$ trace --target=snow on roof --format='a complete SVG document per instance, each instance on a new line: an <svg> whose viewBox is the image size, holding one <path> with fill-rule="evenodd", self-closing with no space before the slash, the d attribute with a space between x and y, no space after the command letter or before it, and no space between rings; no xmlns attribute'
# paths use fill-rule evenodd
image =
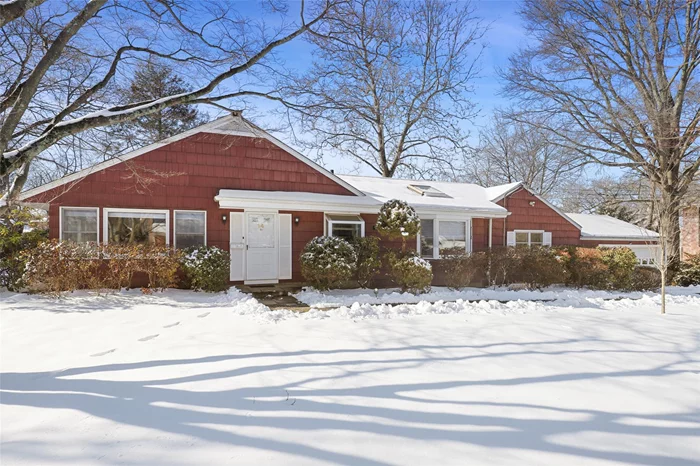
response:
<svg viewBox="0 0 700 466"><path fill-rule="evenodd" d="M658 238L658 233L618 219L605 215L567 213L566 215L582 226L581 236L592 238L605 238L636 239L654 239Z"/></svg>
<svg viewBox="0 0 700 466"><path fill-rule="evenodd" d="M449 182L408 180L389 178L343 175L338 175L341 179L361 190L366 195L376 199L383 203L392 199L399 199L405 201L418 210L451 210L456 211L465 210L490 212L498 214L507 214L506 209L490 201L486 188L473 184ZM426 196L408 186L417 185L428 186L450 197Z"/></svg>
<svg viewBox="0 0 700 466"><path fill-rule="evenodd" d="M491 201L495 202L499 200L512 191L523 185L521 181L512 183L484 188L486 190L488 197Z"/></svg>

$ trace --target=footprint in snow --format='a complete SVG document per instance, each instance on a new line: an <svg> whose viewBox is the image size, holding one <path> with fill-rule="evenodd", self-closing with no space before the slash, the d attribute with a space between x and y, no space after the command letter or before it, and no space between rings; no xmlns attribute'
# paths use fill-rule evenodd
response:
<svg viewBox="0 0 700 466"><path fill-rule="evenodd" d="M203 318L209 315L210 313L211 312L206 312L197 316L199 318Z"/></svg>
<svg viewBox="0 0 700 466"><path fill-rule="evenodd" d="M103 352L92 354L91 357L98 357L103 356L116 351L116 349L111 349Z"/></svg>
<svg viewBox="0 0 700 466"><path fill-rule="evenodd" d="M151 335L138 339L138 341L142 341L143 342L151 340L159 336L159 334L154 334L152 335Z"/></svg>
<svg viewBox="0 0 700 466"><path fill-rule="evenodd" d="M175 322L175 323L167 325L166 325L162 328L169 328L174 327L180 324L180 322Z"/></svg>

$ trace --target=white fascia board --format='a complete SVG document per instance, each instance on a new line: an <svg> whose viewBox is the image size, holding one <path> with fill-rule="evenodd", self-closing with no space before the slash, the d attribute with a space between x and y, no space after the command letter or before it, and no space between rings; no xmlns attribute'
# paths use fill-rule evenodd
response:
<svg viewBox="0 0 700 466"><path fill-rule="evenodd" d="M238 209L272 209L290 211L305 211L362 214L376 214L382 206L381 202L369 196L362 197L298 192L274 191L225 190L220 190L219 194L213 198L221 208ZM510 214L504 210L472 210L461 208L440 207L434 208L416 208L418 215L438 215L464 219L473 217L486 218L503 218Z"/></svg>
<svg viewBox="0 0 700 466"><path fill-rule="evenodd" d="M579 240L586 241L617 241L652 242L659 242L659 236L634 237L624 236L619 237L603 236L594 236L589 235L585 236L581 236Z"/></svg>

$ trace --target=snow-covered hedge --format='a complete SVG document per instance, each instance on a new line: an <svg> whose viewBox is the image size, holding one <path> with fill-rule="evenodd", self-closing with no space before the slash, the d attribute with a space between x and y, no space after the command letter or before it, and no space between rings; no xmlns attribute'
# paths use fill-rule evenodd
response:
<svg viewBox="0 0 700 466"><path fill-rule="evenodd" d="M230 256L229 252L214 246L212 247L193 247L185 250L181 260L181 266L186 275L191 288L198 291L215 292L226 291L229 287L230 265Z"/></svg>
<svg viewBox="0 0 700 466"><path fill-rule="evenodd" d="M400 239L404 240L410 237L415 237L420 231L420 220L414 209L404 201L394 199L384 203L380 210L377 221L376 228L379 233L389 239Z"/></svg>
<svg viewBox="0 0 700 466"><path fill-rule="evenodd" d="M142 289L146 294L155 289L161 290L174 285L179 263L180 252L165 246L127 245L80 243L65 241L51 240L44 242L22 254L22 259L26 265L23 280L30 291L58 295L63 292L81 289L117 289L130 286L133 276L137 271L146 274L148 278L148 286Z"/></svg>
<svg viewBox="0 0 700 466"><path fill-rule="evenodd" d="M338 287L352 279L356 269L357 255L352 245L342 238L322 236L313 238L305 247L300 258L302 274L308 283L319 290L325 290Z"/></svg>
<svg viewBox="0 0 700 466"><path fill-rule="evenodd" d="M388 254L391 277L396 284L401 287L402 291L407 291L413 293L421 293L429 291L433 276L432 266L429 262L412 252L400 255L392 252Z"/></svg>

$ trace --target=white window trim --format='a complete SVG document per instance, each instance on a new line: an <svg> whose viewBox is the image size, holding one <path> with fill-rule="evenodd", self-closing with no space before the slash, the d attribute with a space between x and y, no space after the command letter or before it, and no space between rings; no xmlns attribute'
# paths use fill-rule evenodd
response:
<svg viewBox="0 0 700 466"><path fill-rule="evenodd" d="M173 248L177 249L177 230L176 232L177 224L176 217L178 212L185 213L204 213L204 245L207 245L207 210L187 210L181 209L179 210L173 210Z"/></svg>
<svg viewBox="0 0 700 466"><path fill-rule="evenodd" d="M466 240L465 251L467 253L471 253L473 240L472 233L472 218L443 216L425 215L419 215L420 220L433 220L433 253L431 257L426 257L422 255L421 244L421 235L417 234L417 242L416 249L420 257L427 259L440 259L439 248L439 225L440 221L451 222L465 222L465 236Z"/></svg>
<svg viewBox="0 0 700 466"><path fill-rule="evenodd" d="M166 224L166 246L170 246L170 210L156 209L145 209L123 208L103 208L103 243L108 245L108 223L109 213L119 212L140 213L156 213L165 214Z"/></svg>
<svg viewBox="0 0 700 466"><path fill-rule="evenodd" d="M360 214L349 213L340 213L324 212L324 236L331 236L332 232L332 228L334 224L359 225L361 226L361 237L365 237L365 221ZM351 215L356 215L361 219L355 221L341 220L331 220L329 216L333 215L342 215L346 216Z"/></svg>
<svg viewBox="0 0 700 466"><path fill-rule="evenodd" d="M100 236L99 213L99 207L81 207L63 206L59 206L59 239L64 242L63 235L63 223L64 209L77 210L94 210L97 216L96 217L97 222L96 229L97 227L96 243L99 244L100 242Z"/></svg>
<svg viewBox="0 0 700 466"><path fill-rule="evenodd" d="M516 235L516 239L515 246L519 245L518 244L517 239L517 233L528 233L528 241L527 246L530 247L532 246L531 234L534 233L541 233L542 235L542 244L539 246L544 246L544 238L545 230L525 230L519 229L521 230L512 230L514 231Z"/></svg>

